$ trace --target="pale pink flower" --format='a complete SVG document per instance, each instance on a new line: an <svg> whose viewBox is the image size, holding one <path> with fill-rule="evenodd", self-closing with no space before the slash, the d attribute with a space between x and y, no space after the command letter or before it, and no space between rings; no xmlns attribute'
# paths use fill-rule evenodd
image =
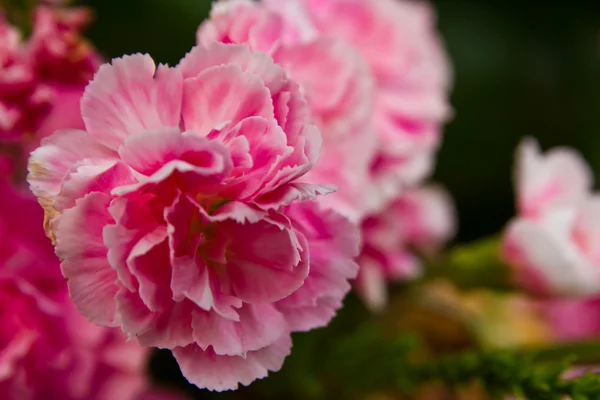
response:
<svg viewBox="0 0 600 400"><path fill-rule="evenodd" d="M262 0L267 6L282 13L302 27L302 37L306 40L323 37L340 39L357 50L362 55L375 79L375 102L374 109L375 125L379 144L377 156L372 166L371 179L374 183L373 190L381 190L381 195L372 198L371 208L379 209L396 196L404 186L421 182L430 172L439 142L443 123L449 118L451 112L448 102L448 93L451 81L450 67L435 26L434 12L426 2L394 0Z"/></svg>
<svg viewBox="0 0 600 400"><path fill-rule="evenodd" d="M77 313L68 297L66 282L60 273L59 262L54 254L52 246L40 226L43 214L32 195L13 188L3 179L0 183L0 298L0 393L8 399L56 400L86 399L109 400L115 399L132 400L146 384L143 374L146 351L135 342L125 342L126 336L118 330L93 326Z"/></svg>
<svg viewBox="0 0 600 400"><path fill-rule="evenodd" d="M348 289L347 280L356 275L357 229L343 218L320 209L315 202L301 202L331 191L330 187L299 182L317 160L322 137L310 120L310 111L298 87L271 58L244 45L215 43L193 48L176 68L157 66L148 55L125 56L101 67L82 98L81 108L86 131L60 131L46 139L31 156L29 183L46 211L48 234L54 239L75 305L84 316L98 325L117 326L144 345L172 349L184 375L195 385L213 390L235 389L280 368L291 347L290 331L311 329L327 323Z"/></svg>
<svg viewBox="0 0 600 400"><path fill-rule="evenodd" d="M387 209L366 219L362 225L362 232L365 243L358 261L360 268L356 284L359 293L368 307L374 311L380 310L387 304L387 283L417 277L421 271L421 263L414 251L416 250L423 255L431 255L453 236L456 228L455 213L450 196L440 187L432 186L409 189L394 201Z"/></svg>
<svg viewBox="0 0 600 400"><path fill-rule="evenodd" d="M322 159L305 178L312 183L323 182L335 184L340 190L322 200L322 204L339 211L355 220L362 218L370 199L370 192L364 188L369 184L369 169L375 154L376 139L373 123L373 79L365 63L358 52L340 39L322 36L306 39L306 28L298 18L291 18L277 8L269 9L260 3L247 0L234 0L215 3L209 19L200 26L197 37L198 43L207 44L217 41L225 43L245 43L254 49L268 53L298 83L307 100L313 118L323 135Z"/></svg>
<svg viewBox="0 0 600 400"><path fill-rule="evenodd" d="M600 197L591 192L592 174L580 155L571 149L559 148L542 155L536 142L527 139L520 146L517 155L516 181L518 214L509 224L503 237L503 256L514 269L515 279L523 286L539 294L550 295L587 295L600 293Z"/></svg>

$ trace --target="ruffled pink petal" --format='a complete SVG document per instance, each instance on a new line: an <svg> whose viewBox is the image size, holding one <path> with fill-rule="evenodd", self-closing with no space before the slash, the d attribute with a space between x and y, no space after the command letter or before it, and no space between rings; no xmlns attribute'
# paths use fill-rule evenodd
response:
<svg viewBox="0 0 600 400"><path fill-rule="evenodd" d="M129 265L129 257L134 247L140 242L147 243L144 238L154 232L160 232L161 225L154 214L153 196L136 195L131 196L118 198L112 201L108 209L114 220L113 224L105 225L103 232L103 240L108 249L107 258L111 266L117 273L121 284L131 291L136 291L138 287L138 282L132 274Z"/></svg>
<svg viewBox="0 0 600 400"><path fill-rule="evenodd" d="M180 346L185 346L193 342L192 317L194 306L190 301L173 302L170 307L158 312L151 312L137 294L121 288L116 296L118 317L122 330L132 338L137 338L141 345L170 349Z"/></svg>
<svg viewBox="0 0 600 400"><path fill-rule="evenodd" d="M308 262L309 258L307 246L303 237L298 237L291 231L266 220L253 224L238 224L234 222L222 222L223 232L232 239L228 250L226 271L233 291L237 297L243 301L253 303L277 301L291 294L300 287L308 275L309 269ZM250 241L243 239L250 237L254 239Z"/></svg>
<svg viewBox="0 0 600 400"><path fill-rule="evenodd" d="M227 156L227 149L218 144L192 133L180 133L179 128L166 128L158 130L143 132L128 137L119 152L122 160L129 166L144 175L151 176L172 161L178 160L188 163L208 175L207 171L216 174L217 179L221 179L228 174L231 166Z"/></svg>
<svg viewBox="0 0 600 400"><path fill-rule="evenodd" d="M185 79L184 84L182 108L182 120L186 130L195 132L200 135L206 135L214 129L221 129L225 123L234 125L248 117L255 116L260 116L269 120L273 118L273 107L269 90L258 76L242 70L239 65L232 64L221 66L216 66L202 72L197 77Z"/></svg>
<svg viewBox="0 0 600 400"><path fill-rule="evenodd" d="M101 66L94 78L87 87L81 102L81 109L87 132L99 142L117 151L129 135L166 127L178 127L180 119L182 88L182 78L179 71L162 65L157 68L149 55L136 54L113 59L112 63Z"/></svg>
<svg viewBox="0 0 600 400"><path fill-rule="evenodd" d="M60 192L62 182L72 167L83 160L89 165L93 165L119 161L116 153L98 143L85 131L69 130L58 132L42 141L41 146L32 153L30 159L28 181L33 192L38 198L44 198L56 196Z"/></svg>
<svg viewBox="0 0 600 400"><path fill-rule="evenodd" d="M273 95L277 94L290 84L284 69L277 65L272 58L263 53L257 52L252 52L248 45L244 44L226 44L213 42L205 46L196 46L183 58L178 66L182 74L185 79L197 77L202 72L212 67L230 64L238 65L243 71L258 76L269 91Z"/></svg>
<svg viewBox="0 0 600 400"><path fill-rule="evenodd" d="M265 378L269 371L278 371L281 367L285 358L290 352L292 343L288 334L275 343L261 350L248 352L245 357L239 356L218 356L209 348L206 352L196 345L174 348L173 353L180 366L182 372L189 382L199 387L214 391L236 390L240 384L247 386L255 380Z"/></svg>
<svg viewBox="0 0 600 400"><path fill-rule="evenodd" d="M358 265L353 261L359 252L360 234L357 226L332 210L321 210L315 202L306 202L292 205L287 210L294 226L308 241L310 257L310 270L309 275L302 286L295 292L275 304L284 313L292 331L301 330L305 331L326 325L342 305L342 300L351 288L349 280L355 278L358 272Z"/></svg>
<svg viewBox="0 0 600 400"><path fill-rule="evenodd" d="M107 161L108 162L97 163L93 165L82 165L73 169L71 173L63 180L62 187L53 204L54 209L59 212L74 206L76 199L80 198L91 192L99 192L109 194L114 187L132 184L136 181L129 168L121 162Z"/></svg>
<svg viewBox="0 0 600 400"><path fill-rule="evenodd" d="M195 343L206 351L210 346L217 355L243 355L247 352L259 350L272 344L286 334L287 329L286 322L283 316L272 304L246 304L238 309L239 321L234 321L223 318L218 313L199 310L195 310L193 317L193 326Z"/></svg>
<svg viewBox="0 0 600 400"><path fill-rule="evenodd" d="M257 198L255 202L259 207L265 210L276 209L290 204L295 201L315 200L317 196L324 195L337 191L337 187L333 185L320 185L305 183L289 183L278 188Z"/></svg>
<svg viewBox="0 0 600 400"><path fill-rule="evenodd" d="M91 193L77 201L75 207L64 212L57 221L55 229L56 237L56 252L62 261L61 268L64 275L68 281L70 295L78 311L95 324L109 326L117 326L115 315L116 304L115 299L118 288L117 283L117 274L111 267L107 260L107 249L102 240L102 231L104 226L111 223L112 219L106 208L110 201L110 196L100 193Z"/></svg>
<svg viewBox="0 0 600 400"><path fill-rule="evenodd" d="M171 301L172 295L170 288L170 273L168 266L170 262L169 257L169 247L167 239L167 232L166 228L161 226L143 237L133 247L127 258L127 264L131 273L136 279L139 285L138 289L138 293L141 299L148 308L152 311L158 311L167 308Z"/></svg>
<svg viewBox="0 0 600 400"><path fill-rule="evenodd" d="M203 228L209 222L209 218L198 204L182 193L167 210L165 214L168 224L171 266L171 288L174 300L179 301L186 298L194 302L197 306L206 311L213 309L223 317L233 320L240 320L235 308L239 308L242 304L241 300L224 292L227 288L227 282L221 283L222 277L218 270L211 269L206 263L211 262L225 263L224 253L228 240L221 235L219 237L213 236L206 248L200 246L206 242L200 234ZM208 256L213 256L215 260L204 259Z"/></svg>

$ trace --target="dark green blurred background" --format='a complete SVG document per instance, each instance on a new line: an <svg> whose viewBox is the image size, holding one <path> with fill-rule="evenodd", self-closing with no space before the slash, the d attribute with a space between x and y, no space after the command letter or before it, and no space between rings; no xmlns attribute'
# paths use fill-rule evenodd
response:
<svg viewBox="0 0 600 400"><path fill-rule="evenodd" d="M523 135L535 135L544 148L561 144L574 146L581 151L600 177L600 1L450 0L432 1L438 11L439 27L454 65L455 79L452 102L456 112L454 120L448 125L435 177L449 188L457 203L460 223L459 241L467 241L498 231L512 214L511 168L514 148ZM158 61L174 65L194 45L197 26L207 16L210 0L91 0L84 2L96 11L96 22L87 33L106 58L134 52L148 52ZM167 380L177 378L177 367L165 357L155 362L155 373Z"/></svg>

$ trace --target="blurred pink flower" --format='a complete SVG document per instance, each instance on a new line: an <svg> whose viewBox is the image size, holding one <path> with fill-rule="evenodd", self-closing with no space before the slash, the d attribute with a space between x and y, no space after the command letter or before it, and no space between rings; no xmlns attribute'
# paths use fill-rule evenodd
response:
<svg viewBox="0 0 600 400"><path fill-rule="evenodd" d="M515 279L523 286L539 294L575 296L596 294L600 293L600 197L591 192L593 178L588 166L578 153L571 149L559 148L542 155L536 142L532 140L526 140L520 145L517 155L516 177L518 214L508 225L503 238L503 256L514 269Z"/></svg>
<svg viewBox="0 0 600 400"><path fill-rule="evenodd" d="M197 37L198 43L207 44L217 41L225 43L246 43L254 49L268 53L298 83L307 100L314 121L324 135L321 160L305 177L310 183L323 182L335 184L339 191L323 199L322 204L339 211L355 220L362 218L371 195L365 188L369 183L369 169L375 154L376 138L373 127L373 79L365 63L358 52L341 40L331 37L319 36L306 40L304 27L298 18L290 18L277 8L269 9L260 3L247 0L214 2L210 18L200 26Z"/></svg>
<svg viewBox="0 0 600 400"><path fill-rule="evenodd" d="M24 168L26 154L38 145L40 139L58 129L83 128L83 123L79 109L79 102L84 89L96 70L100 63L99 56L79 34L89 20L89 13L83 8L62 9L40 6L35 11L32 36L26 41L22 41L18 32L0 17L0 152L5 152L7 145L12 145L11 152L16 169ZM19 165L20 157L23 165Z"/></svg>
<svg viewBox="0 0 600 400"><path fill-rule="evenodd" d="M0 391L7 399L40 400L100 399L104 400L121 399L125 400L132 399L146 385L143 373L146 351L134 342L125 342L126 337L119 330L97 327L89 323L75 311L68 296L66 283L60 272L59 262L54 254L52 246L40 226L43 215L33 196L13 188L5 181L0 180L0 219Z"/></svg>
<svg viewBox="0 0 600 400"><path fill-rule="evenodd" d="M81 313L97 325L118 326L143 345L172 349L184 375L195 385L213 390L235 389L280 368L291 347L290 331L310 329L327 324L348 289L347 281L356 275L357 229L341 217L321 210L311 199L331 191L330 187L299 182L317 160L322 137L310 120L310 111L296 83L264 53L252 52L248 46L216 43L193 48L176 68L157 66L148 55L125 56L101 67L82 98L82 114L87 131L61 131L46 139L31 156L29 182L46 212L48 233L55 241L72 298Z"/></svg>
<svg viewBox="0 0 600 400"><path fill-rule="evenodd" d="M40 83L37 78L31 61L25 53L26 44L21 41L20 34L4 20L0 13L0 144L19 143L25 135L32 135L40 125L42 120L47 116L51 109L52 91L45 85Z"/></svg>
<svg viewBox="0 0 600 400"><path fill-rule="evenodd" d="M581 340L592 340L600 338L600 297L594 297L583 299L554 299L540 302L546 315L553 335L555 340L563 342L571 342Z"/></svg>
<svg viewBox="0 0 600 400"><path fill-rule="evenodd" d="M360 268L356 282L357 290L369 308L375 311L381 310L387 303L387 283L417 276L420 272L421 265L413 251L417 250L426 255L430 255L439 250L440 247L454 235L456 227L455 214L452 201L444 189L436 186L414 188L406 191L404 195L397 198L385 211L367 218L362 224L362 232L365 244L358 261Z"/></svg>
<svg viewBox="0 0 600 400"><path fill-rule="evenodd" d="M400 192L403 186L421 182L431 172L443 125L452 113L447 99L451 81L450 67L440 39L436 31L434 12L426 2L387 0L263 0L264 4L284 15L300 27L301 37L307 41L323 38L339 39L359 52L368 65L375 80L374 113L376 130L379 143L377 154L371 168L372 189L381 193L372 197L370 206L376 210L381 209Z"/></svg>
<svg viewBox="0 0 600 400"><path fill-rule="evenodd" d="M90 12L85 8L61 8L38 7L35 15L33 32L26 49L28 56L32 63L38 80L48 86L53 92L52 109L39 128L38 133L39 138L47 136L60 129L84 129L79 108L79 103L84 90L101 63L101 59L97 53L81 35L81 31L90 23Z"/></svg>

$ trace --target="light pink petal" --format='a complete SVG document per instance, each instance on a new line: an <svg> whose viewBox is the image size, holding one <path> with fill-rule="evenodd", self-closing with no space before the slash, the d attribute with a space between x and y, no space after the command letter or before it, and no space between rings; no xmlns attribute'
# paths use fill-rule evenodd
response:
<svg viewBox="0 0 600 400"><path fill-rule="evenodd" d="M298 237L288 229L263 220L255 224L239 224L232 222L222 222L224 233L231 238L227 258L226 270L235 295L243 301L252 303L277 301L291 294L301 286L309 271L308 262L309 258L307 247L303 237ZM253 237L251 241L244 239Z"/></svg>
<svg viewBox="0 0 600 400"><path fill-rule="evenodd" d="M139 284L138 293L145 305L152 311L159 311L165 308L171 303L172 295L170 288L170 272L168 267L170 263L169 256L169 248L166 228L161 226L146 235L134 245L129 254L127 260L127 264L131 273L136 279Z"/></svg>
<svg viewBox="0 0 600 400"><path fill-rule="evenodd" d="M109 162L115 162L119 159L116 153L96 142L90 135L83 131L70 130L66 131L60 131L42 141L41 146L32 153L29 163L29 172L28 181L34 194L39 198L53 197L59 193L62 182L74 165L84 160L86 164L94 165Z"/></svg>
<svg viewBox="0 0 600 400"><path fill-rule="evenodd" d="M225 44L216 42L212 42L206 46L196 46L183 58L178 66L182 74L185 79L197 77L202 72L212 67L231 64L239 66L243 71L258 76L272 95L278 93L288 86L289 82L284 69L276 64L271 57L266 54L258 52L252 52L248 45L244 44Z"/></svg>
<svg viewBox="0 0 600 400"><path fill-rule="evenodd" d="M197 43L207 45L214 42L233 43L248 43L253 49L267 53L282 40L294 35L294 29L284 22L276 13L269 12L263 7L258 5L254 2L246 0L236 0L225 2L218 2L213 4L210 16L199 28L197 34Z"/></svg>
<svg viewBox="0 0 600 400"><path fill-rule="evenodd" d="M184 84L182 110L182 121L186 130L195 132L200 135L207 135L214 129L221 129L225 123L234 125L246 118L252 116L261 116L269 120L273 118L273 108L270 91L259 77L248 72L243 72L239 65L230 65L213 67L200 73L197 77L185 79Z"/></svg>
<svg viewBox="0 0 600 400"><path fill-rule="evenodd" d="M116 297L118 317L120 325L124 332L128 334L130 338L137 338L142 345L163 348L173 348L177 346L185 346L193 342L192 332L192 315L193 305L188 301L173 303L170 308L157 312L151 312L137 294L121 288Z"/></svg>
<svg viewBox="0 0 600 400"><path fill-rule="evenodd" d="M254 201L258 206L264 210L277 209L283 206L286 206L296 201L300 202L308 200L313 200L317 198L317 196L324 195L337 191L337 187L333 185L319 185L299 182L297 183L291 183L281 186L273 191L260 196Z"/></svg>
<svg viewBox="0 0 600 400"><path fill-rule="evenodd" d="M101 143L117 151L129 135L166 127L177 127L180 121L182 86L182 78L179 71L162 65L156 68L153 59L147 55L136 54L113 59L112 63L101 66L94 78L86 89L81 102L81 109L86 128L89 134Z"/></svg>
<svg viewBox="0 0 600 400"><path fill-rule="evenodd" d="M116 223L105 226L103 233L103 240L108 249L107 258L113 268L117 273L121 284L131 291L137 291L138 283L132 274L128 263L128 259L134 247L139 242L146 236L160 227L153 212L156 205L152 202L156 200L153 196L133 196L118 198L112 201L108 210Z"/></svg>
<svg viewBox="0 0 600 400"><path fill-rule="evenodd" d="M68 282L70 295L78 310L92 322L100 325L113 326L117 325L115 318L115 296L118 289L116 272L112 269L107 260L107 249L102 240L102 231L104 226L111 223L112 219L106 208L110 201L110 196L100 193L91 193L76 202L76 206L64 212L57 221L55 229L56 239L56 253L62 259L61 269Z"/></svg>
<svg viewBox="0 0 600 400"><path fill-rule="evenodd" d="M507 229L504 239L504 257L515 269L515 274L518 282L534 291L544 294L551 293L562 295L579 296L597 293L600 289L600 272L581 252L576 243L570 235L575 219L574 213L568 209L550 213L544 216L544 220L536 221L521 219L513 221Z"/></svg>
<svg viewBox="0 0 600 400"><path fill-rule="evenodd" d="M196 310L193 315L193 326L195 343L206 351L210 346L217 355L243 355L247 352L259 350L272 344L286 334L286 322L282 314L271 304L245 304L237 311L239 315L239 321L234 321L223 318L218 313Z"/></svg>
<svg viewBox="0 0 600 400"><path fill-rule="evenodd" d="M197 203L191 200L186 195L180 195L173 204L165 213L168 225L171 267L171 288L174 300L179 301L185 298L189 299L202 309L208 311L213 309L223 317L233 320L240 320L235 308L239 308L242 304L241 300L229 295L229 293L223 293L224 285L218 283L222 278L215 276L217 272L211 270L206 264L207 260L202 257L210 254L204 249L199 247L203 240L200 234L203 225L208 223L208 218ZM214 236L212 241L208 243L209 250L218 256L223 257L219 252L224 251L227 244L227 239L222 240ZM194 227L198 231L194 232L189 227ZM226 259L220 259L221 264Z"/></svg>
<svg viewBox="0 0 600 400"><path fill-rule="evenodd" d="M291 352L291 338L287 335L272 345L257 351L248 352L245 357L239 356L218 356L211 350L204 351L196 345L174 348L173 353L183 373L189 382L199 387L214 391L236 390L240 384L247 386L255 380L265 378L269 371L278 371L281 367L286 356Z"/></svg>
<svg viewBox="0 0 600 400"><path fill-rule="evenodd" d="M109 194L114 187L131 184L136 181L128 167L121 162L108 161L103 163L97 163L93 165L82 165L74 169L63 181L62 188L53 204L55 210L60 212L73 206L76 200L91 192L99 192Z"/></svg>
<svg viewBox="0 0 600 400"><path fill-rule="evenodd" d="M129 136L126 140L124 145L119 152L122 160L138 172L149 177L172 161L179 160L199 168L213 169L220 179L229 172L231 166L227 159L227 149L217 143L213 143L205 138L192 133L181 133L178 128L166 128L153 131L148 131Z"/></svg>
<svg viewBox="0 0 600 400"><path fill-rule="evenodd" d="M521 212L526 215L537 215L547 208L552 207L577 204L590 191L593 184L593 174L581 155L571 148L557 148L550 151L545 155L541 154L538 143L531 139L526 139L520 145L517 151L517 157L515 173L515 178L517 187L518 203Z"/></svg>
<svg viewBox="0 0 600 400"><path fill-rule="evenodd" d="M161 138L153 137L161 143L162 153L152 152L144 155L148 157L159 157L152 162L152 166L161 166L158 170L147 177L140 177L140 183L113 188L112 195L123 196L137 192L146 193L155 189L159 191L170 190L163 185L161 190L161 185L166 184L169 188L178 187L185 191L191 191L202 192L204 199L213 200L221 189L221 181L228 175L232 165L232 160L228 148L216 141L208 141L202 138L196 138L194 134L184 133L181 140L177 137L164 137L165 132L157 132L157 136L164 136ZM143 140L141 136L132 141L131 146L134 146L136 141ZM160 163L160 158L167 160L165 165ZM166 133L167 136L172 136L172 133ZM131 157L127 160L134 162Z"/></svg>
<svg viewBox="0 0 600 400"><path fill-rule="evenodd" d="M359 252L360 235L358 227L334 211L320 209L315 202L297 203L287 209L287 213L290 217L294 226L306 239L308 243L310 256L310 270L309 275L300 289L275 304L285 315L292 330L308 330L324 326L328 323L342 305L342 300L351 288L349 280L355 278L358 272L358 265L353 261Z"/></svg>

